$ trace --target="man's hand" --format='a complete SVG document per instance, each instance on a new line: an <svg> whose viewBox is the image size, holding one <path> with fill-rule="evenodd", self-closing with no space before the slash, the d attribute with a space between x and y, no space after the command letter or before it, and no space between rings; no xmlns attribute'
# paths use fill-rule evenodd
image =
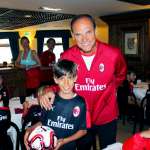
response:
<svg viewBox="0 0 150 150"><path fill-rule="evenodd" d="M141 136L145 138L150 138L150 129L148 130L146 130L140 133Z"/></svg>
<svg viewBox="0 0 150 150"><path fill-rule="evenodd" d="M41 94L39 91L38 95L38 99L39 103L41 106L42 107L43 107L47 110L53 109L52 108L52 106L54 101L55 95L53 91L48 91Z"/></svg>

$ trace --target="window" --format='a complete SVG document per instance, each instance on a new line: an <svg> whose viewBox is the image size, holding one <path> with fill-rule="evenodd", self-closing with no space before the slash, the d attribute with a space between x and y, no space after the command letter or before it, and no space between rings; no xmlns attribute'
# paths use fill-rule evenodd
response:
<svg viewBox="0 0 150 150"><path fill-rule="evenodd" d="M7 63L11 63L12 59L12 54L10 45L9 40L10 39L0 39L0 54L1 52L0 57L0 63L7 62Z"/></svg>
<svg viewBox="0 0 150 150"><path fill-rule="evenodd" d="M61 37L57 38L59 37L53 37L54 40L55 38L56 43L55 47L53 51L56 57L56 63L60 57L60 55L63 51L63 47L62 38ZM46 44L48 39L50 38L44 38L43 52L47 50L48 49Z"/></svg>

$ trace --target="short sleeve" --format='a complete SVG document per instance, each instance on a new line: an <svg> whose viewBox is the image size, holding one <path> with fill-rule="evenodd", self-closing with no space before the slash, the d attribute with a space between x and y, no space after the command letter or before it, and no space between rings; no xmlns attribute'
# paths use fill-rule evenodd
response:
<svg viewBox="0 0 150 150"><path fill-rule="evenodd" d="M83 130L87 129L86 120L86 106L85 102L82 102L80 107L81 111L80 109L81 113L79 119L79 130ZM84 101L83 99L82 101Z"/></svg>

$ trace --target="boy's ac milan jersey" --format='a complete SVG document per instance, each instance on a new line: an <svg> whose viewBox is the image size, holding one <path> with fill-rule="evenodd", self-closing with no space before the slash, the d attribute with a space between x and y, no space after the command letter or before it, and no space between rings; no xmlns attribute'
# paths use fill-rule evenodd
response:
<svg viewBox="0 0 150 150"><path fill-rule="evenodd" d="M77 80L75 84L75 91L85 99L87 106L87 108L90 113L91 118L92 120L92 124L99 125L107 123L117 118L118 114L118 108L116 100L116 92L117 88L122 82L125 79L126 75L126 64L122 54L119 49L103 43L97 41L97 50L94 58L91 65L90 70L88 70L80 52L79 47L75 46L67 50L61 55L61 59L66 59L74 61L77 65L77 76L78 76Z"/></svg>
<svg viewBox="0 0 150 150"><path fill-rule="evenodd" d="M86 130L86 109L85 102L82 97L78 95L69 100L61 98L60 96L56 94L54 102L53 107L52 109L47 111L44 108L42 111L41 121L43 125L51 127L55 132L56 135L58 139L65 138L71 136L80 130ZM76 142L74 141L64 145L61 149L62 150L75 150L76 148Z"/></svg>

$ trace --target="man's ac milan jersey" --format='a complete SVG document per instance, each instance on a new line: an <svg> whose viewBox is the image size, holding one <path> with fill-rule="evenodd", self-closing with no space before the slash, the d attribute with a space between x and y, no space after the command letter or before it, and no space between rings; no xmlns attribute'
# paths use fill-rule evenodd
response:
<svg viewBox="0 0 150 150"><path fill-rule="evenodd" d="M118 87L126 77L126 63L121 52L118 48L97 41L96 46L97 49L93 60L91 65L90 70L88 70L84 61L81 54L80 50L77 45L72 47L67 50L61 55L61 59L67 59L72 61L76 63L77 65L77 80L75 84L75 92L81 96L85 99L87 105L87 109L90 114L92 120L92 124L99 125L101 125L109 122L117 118L118 114L118 108L116 100L116 91Z"/></svg>

